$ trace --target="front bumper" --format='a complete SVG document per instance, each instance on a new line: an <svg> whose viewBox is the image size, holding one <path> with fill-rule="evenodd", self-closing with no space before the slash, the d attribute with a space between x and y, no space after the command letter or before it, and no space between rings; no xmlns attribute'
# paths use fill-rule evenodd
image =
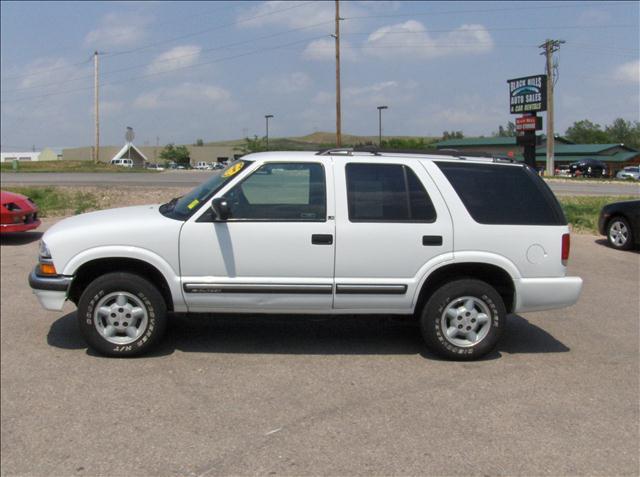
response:
<svg viewBox="0 0 640 477"><path fill-rule="evenodd" d="M30 222L21 223L0 224L0 233L23 232L35 229L41 225L41 220L35 219Z"/></svg>
<svg viewBox="0 0 640 477"><path fill-rule="evenodd" d="M37 274L37 266L29 276L29 284L40 303L46 310L58 311L62 310L63 305L67 298L67 294L73 278L60 275L52 277L45 277Z"/></svg>
<svg viewBox="0 0 640 477"><path fill-rule="evenodd" d="M581 293L583 281L580 277L563 277L561 278L543 278L521 279L515 280L516 300L514 311L516 313L522 312L539 311L562 308L570 306L576 303Z"/></svg>

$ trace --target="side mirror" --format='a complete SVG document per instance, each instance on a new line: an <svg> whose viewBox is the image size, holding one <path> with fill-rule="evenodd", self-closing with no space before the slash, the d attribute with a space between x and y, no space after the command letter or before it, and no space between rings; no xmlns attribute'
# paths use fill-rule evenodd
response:
<svg viewBox="0 0 640 477"><path fill-rule="evenodd" d="M211 208L215 217L219 221L225 221L229 218L231 214L227 199L223 197L221 198L214 198L211 204Z"/></svg>

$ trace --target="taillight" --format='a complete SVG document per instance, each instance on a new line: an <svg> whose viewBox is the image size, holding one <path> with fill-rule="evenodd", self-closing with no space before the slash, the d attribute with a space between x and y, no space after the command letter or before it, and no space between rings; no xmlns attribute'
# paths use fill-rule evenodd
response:
<svg viewBox="0 0 640 477"><path fill-rule="evenodd" d="M566 266L568 262L570 251L570 234L568 233L562 235L562 243L561 256L562 264Z"/></svg>

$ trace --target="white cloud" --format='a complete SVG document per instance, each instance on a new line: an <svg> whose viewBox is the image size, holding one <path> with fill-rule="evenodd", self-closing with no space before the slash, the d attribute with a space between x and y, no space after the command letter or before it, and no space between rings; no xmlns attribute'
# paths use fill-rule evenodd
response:
<svg viewBox="0 0 640 477"><path fill-rule="evenodd" d="M593 8L590 8L581 13L578 17L578 24L586 26L589 25L595 25L604 24L610 22L612 18L611 14L607 11L602 10Z"/></svg>
<svg viewBox="0 0 640 477"><path fill-rule="evenodd" d="M415 98L414 92L418 86L414 81L408 81L402 82L394 80L389 80L366 85L343 87L341 96L344 103L352 107L358 107L371 108L375 106L383 104L396 105L405 104L411 101ZM314 97L312 101L314 104L325 105L332 104L335 100L335 92L319 91Z"/></svg>
<svg viewBox="0 0 640 477"><path fill-rule="evenodd" d="M222 109L228 109L231 105L231 95L226 89L213 85L186 82L176 87L164 87L143 93L134 100L134 107L141 109L183 109L206 104L207 106Z"/></svg>
<svg viewBox="0 0 640 477"><path fill-rule="evenodd" d="M483 25L475 24L464 24L454 30L436 37L432 37L423 24L415 20L410 20L403 23L382 27L370 34L364 45L366 52L371 55L380 58L391 59L401 57L428 59L445 56L455 55L487 53L493 49L493 41L489 33Z"/></svg>
<svg viewBox="0 0 640 477"><path fill-rule="evenodd" d="M302 56L304 59L316 61L335 61L335 40L332 38L323 38L311 41L303 51ZM341 60L355 60L356 56L354 51L348 41L342 40L341 43Z"/></svg>
<svg viewBox="0 0 640 477"><path fill-rule="evenodd" d="M69 61L63 58L40 58L26 66L21 72L22 79L18 84L18 88L35 88L28 92L21 92L21 94L36 94L42 92L36 87L40 86L45 87L52 84L56 85L56 89L66 88L67 90L69 86L78 85L78 82L72 80L79 78L83 78L91 75L92 71L90 66L76 65L69 63ZM64 85L67 81L69 85Z"/></svg>
<svg viewBox="0 0 640 477"><path fill-rule="evenodd" d="M244 27L282 26L289 28L305 28L320 24L328 24L334 21L335 17L334 2L324 1L307 2L297 1L266 1L245 10L238 15L237 21L241 22L239 26ZM361 15L364 11L353 2L341 2L340 14L344 17Z"/></svg>
<svg viewBox="0 0 640 477"><path fill-rule="evenodd" d="M99 48L116 47L123 47L135 45L146 36L146 28L149 23L150 19L139 15L129 14L110 13L103 17L98 28L91 31L85 36L85 45Z"/></svg>
<svg viewBox="0 0 640 477"><path fill-rule="evenodd" d="M614 72L614 78L618 80L623 82L636 83L640 83L640 60L635 60L623 64L618 67Z"/></svg>
<svg viewBox="0 0 640 477"><path fill-rule="evenodd" d="M309 75L303 72L292 72L294 73L272 77L267 77L263 78L258 82L261 89L274 93L283 94L287 94L295 92L305 91L312 85L313 81Z"/></svg>
<svg viewBox="0 0 640 477"><path fill-rule="evenodd" d="M185 45L172 48L158 55L147 68L147 72L151 74L165 72L180 68L186 67L195 64L199 59L202 47L195 45Z"/></svg>

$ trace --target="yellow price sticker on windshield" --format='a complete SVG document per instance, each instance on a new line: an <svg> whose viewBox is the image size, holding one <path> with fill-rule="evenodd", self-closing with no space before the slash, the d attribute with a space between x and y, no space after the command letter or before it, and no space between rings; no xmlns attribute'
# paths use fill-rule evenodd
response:
<svg viewBox="0 0 640 477"><path fill-rule="evenodd" d="M236 174L243 168L244 164L243 162L239 162L232 166L224 172L223 176L221 177L227 178L232 176Z"/></svg>
<svg viewBox="0 0 640 477"><path fill-rule="evenodd" d="M198 199L194 199L191 203L187 204L189 205L187 206L190 211L192 209L199 204L199 200Z"/></svg>

